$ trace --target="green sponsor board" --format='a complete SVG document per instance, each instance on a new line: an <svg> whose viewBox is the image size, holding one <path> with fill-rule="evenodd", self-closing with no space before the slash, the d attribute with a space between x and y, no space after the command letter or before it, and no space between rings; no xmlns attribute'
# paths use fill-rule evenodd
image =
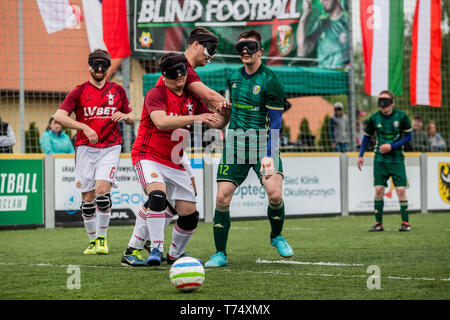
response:
<svg viewBox="0 0 450 320"><path fill-rule="evenodd" d="M43 225L43 197L44 193L43 188L43 159L0 159L0 226L23 225Z"/></svg>
<svg viewBox="0 0 450 320"><path fill-rule="evenodd" d="M347 0L328 0L323 4L318 0L312 0L310 8L305 0L192 0L188 1L176 0L165 1L159 0L132 0L131 5L131 44L134 56L150 59L159 57L165 51L184 51L186 47L186 40L194 27L205 27L219 37L219 45L213 62L240 62L234 45L242 31L252 29L258 31L262 37L263 59L269 59L271 65L293 64L302 65L311 65L330 68L344 68L349 62L349 46ZM302 25L299 20L305 21Z"/></svg>

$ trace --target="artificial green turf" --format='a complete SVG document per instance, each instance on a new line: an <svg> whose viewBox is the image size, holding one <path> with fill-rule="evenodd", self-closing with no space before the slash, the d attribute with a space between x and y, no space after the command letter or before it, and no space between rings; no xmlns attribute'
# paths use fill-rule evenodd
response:
<svg viewBox="0 0 450 320"><path fill-rule="evenodd" d="M360 216L317 218L287 218L283 234L296 252L291 259L282 259L269 243L269 224L267 220L232 221L227 250L230 264L226 268L206 269L206 281L199 290L192 293L181 293L169 283L169 266L164 263L159 267L128 268L121 266L120 261L134 226L111 226L108 231L109 255L84 256L82 252L87 247L88 239L84 228L67 228L0 231L0 299L116 299L139 300L143 299L160 300L186 299L193 300L285 300L318 299L322 300L353 299L363 300L384 299L450 299L450 213L411 214L412 231L405 233L396 231L400 226L400 215L384 215L385 232L369 234L368 229L375 222L372 216ZM212 224L200 223L188 247L190 254L205 261L214 253L214 244L212 236ZM370 274L366 271L370 265L377 265L381 270L380 289L368 289L367 284ZM67 273L69 265L80 266L80 289L68 289L67 282L71 274ZM166 249L170 243L172 223L166 231ZM318 262L346 264L345 266L317 265ZM295 261L303 264L284 264L280 261Z"/></svg>

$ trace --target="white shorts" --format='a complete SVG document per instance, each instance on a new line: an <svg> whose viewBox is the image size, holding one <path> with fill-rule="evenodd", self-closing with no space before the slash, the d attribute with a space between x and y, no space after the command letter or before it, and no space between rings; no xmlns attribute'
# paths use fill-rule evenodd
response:
<svg viewBox="0 0 450 320"><path fill-rule="evenodd" d="M83 145L76 147L75 164L75 169L76 185L79 190L84 193L95 189L95 180L105 180L111 182L113 186L117 186L116 179L116 172L119 165L121 149L121 145L117 145L103 148L91 147Z"/></svg>
<svg viewBox="0 0 450 320"><path fill-rule="evenodd" d="M145 188L150 184L154 182L160 182L165 184L166 188L166 197L170 200L182 200L195 203L196 201L191 179L186 171L175 169L150 160L141 160L133 167L145 194Z"/></svg>

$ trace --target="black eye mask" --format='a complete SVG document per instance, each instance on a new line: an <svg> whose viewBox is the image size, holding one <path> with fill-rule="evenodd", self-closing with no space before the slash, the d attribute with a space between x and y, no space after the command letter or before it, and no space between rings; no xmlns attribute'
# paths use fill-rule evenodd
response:
<svg viewBox="0 0 450 320"><path fill-rule="evenodd" d="M101 67L103 72L106 72L110 66L111 65L109 61L101 59L92 59L94 60L89 60L89 64L91 68L95 71L96 71Z"/></svg>
<svg viewBox="0 0 450 320"><path fill-rule="evenodd" d="M261 48L258 42L253 40L246 40L236 43L236 49L239 54L241 55L245 54L243 52L245 49L249 55L251 55L255 53L259 50L261 49Z"/></svg>
<svg viewBox="0 0 450 320"><path fill-rule="evenodd" d="M188 71L187 66L185 63L181 63L174 65L174 66L163 71L163 75L172 80L177 79L179 73L183 76L185 76L186 75Z"/></svg>
<svg viewBox="0 0 450 320"><path fill-rule="evenodd" d="M394 103L394 99L390 98L379 98L378 101L378 106L382 108L385 108L393 104Z"/></svg>

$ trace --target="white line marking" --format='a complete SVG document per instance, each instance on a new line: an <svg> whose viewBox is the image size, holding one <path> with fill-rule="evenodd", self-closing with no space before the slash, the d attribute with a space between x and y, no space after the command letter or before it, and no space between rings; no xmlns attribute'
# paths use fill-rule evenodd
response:
<svg viewBox="0 0 450 320"><path fill-rule="evenodd" d="M354 266L358 267L365 266L362 264L347 264L343 263L325 262L304 262L300 261L284 260L265 260L257 259L255 263L275 264L273 263L284 264L290 264L307 265L311 265L332 266L347 266L354 267Z"/></svg>

